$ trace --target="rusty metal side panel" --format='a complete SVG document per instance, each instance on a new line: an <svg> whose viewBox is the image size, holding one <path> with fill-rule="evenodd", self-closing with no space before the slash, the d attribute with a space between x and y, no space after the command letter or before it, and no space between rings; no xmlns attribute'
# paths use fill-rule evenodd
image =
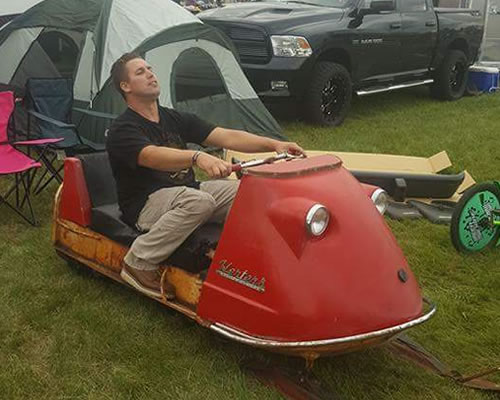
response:
<svg viewBox="0 0 500 400"><path fill-rule="evenodd" d="M70 221L61 219L59 215L59 207L62 184L57 192L54 200L53 223L51 232L53 245L57 250L97 271L118 281L124 283L120 278L121 264L128 248L86 228ZM167 268L167 279L176 287L176 302L188 305L190 314L197 307L201 293L202 283L199 275L189 273L177 267L164 265L160 268ZM196 318L196 314L191 315Z"/></svg>

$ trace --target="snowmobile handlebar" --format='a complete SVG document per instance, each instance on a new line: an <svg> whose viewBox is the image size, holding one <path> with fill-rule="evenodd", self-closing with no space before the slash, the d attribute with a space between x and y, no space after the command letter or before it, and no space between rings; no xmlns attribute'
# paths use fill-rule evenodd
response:
<svg viewBox="0 0 500 400"><path fill-rule="evenodd" d="M232 169L233 172L239 172L243 169L262 165L267 164L271 164L277 161L283 160L288 161L306 157L303 155L295 155L285 152L277 154L278 155L269 157L262 159L256 159L244 162L241 162L233 158L233 162Z"/></svg>

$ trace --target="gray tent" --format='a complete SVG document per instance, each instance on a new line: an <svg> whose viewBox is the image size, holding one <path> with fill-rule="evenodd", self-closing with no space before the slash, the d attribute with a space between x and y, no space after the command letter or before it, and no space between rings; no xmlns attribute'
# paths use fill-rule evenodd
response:
<svg viewBox="0 0 500 400"><path fill-rule="evenodd" d="M43 0L24 0L8 1L4 0L3 2L0 2L0 27L2 26L17 16L23 13L29 8L42 1Z"/></svg>
<svg viewBox="0 0 500 400"><path fill-rule="evenodd" d="M229 40L215 29L204 24L197 18L172 1L164 0L45 0L27 11L0 30L0 83L22 88L29 77L73 77L75 105L117 115L125 109L125 104L110 82L110 69L113 62L125 52L135 51L143 55L153 67L162 85L161 105L195 113L201 117L220 126L246 130L272 137L280 137L280 127L260 101L242 71L235 57L235 51ZM106 121L76 114L82 136L97 142L105 142Z"/></svg>
<svg viewBox="0 0 500 400"><path fill-rule="evenodd" d="M0 3L0 15L20 14L24 12L28 9L41 2L43 0L16 0L14 1L4 1Z"/></svg>

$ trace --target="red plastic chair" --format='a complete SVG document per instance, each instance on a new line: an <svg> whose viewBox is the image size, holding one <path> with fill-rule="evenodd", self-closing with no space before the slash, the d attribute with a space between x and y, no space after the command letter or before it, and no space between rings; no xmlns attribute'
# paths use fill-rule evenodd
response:
<svg viewBox="0 0 500 400"><path fill-rule="evenodd" d="M16 142L12 143L9 139L8 134L8 125L15 106L14 95L11 91L0 92L0 176L14 176L14 182L4 194L0 194L0 204L5 204L32 225L36 225L36 219L33 210L30 198L30 190L36 170L41 167L41 163L18 150L15 146L46 146L51 143L54 143L63 139L48 139ZM14 199L10 201L13 195Z"/></svg>

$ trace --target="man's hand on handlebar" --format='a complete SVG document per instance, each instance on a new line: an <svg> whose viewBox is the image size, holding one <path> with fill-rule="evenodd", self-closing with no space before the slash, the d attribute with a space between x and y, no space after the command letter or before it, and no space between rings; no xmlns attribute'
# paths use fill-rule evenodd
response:
<svg viewBox="0 0 500 400"><path fill-rule="evenodd" d="M201 152L196 160L196 165L209 175L210 178L224 178L228 176L232 173L232 165L229 163L207 153Z"/></svg>
<svg viewBox="0 0 500 400"><path fill-rule="evenodd" d="M306 156L305 151L297 144L293 142L278 142L275 147L275 152L279 154L280 153L287 153L293 155L299 155Z"/></svg>

